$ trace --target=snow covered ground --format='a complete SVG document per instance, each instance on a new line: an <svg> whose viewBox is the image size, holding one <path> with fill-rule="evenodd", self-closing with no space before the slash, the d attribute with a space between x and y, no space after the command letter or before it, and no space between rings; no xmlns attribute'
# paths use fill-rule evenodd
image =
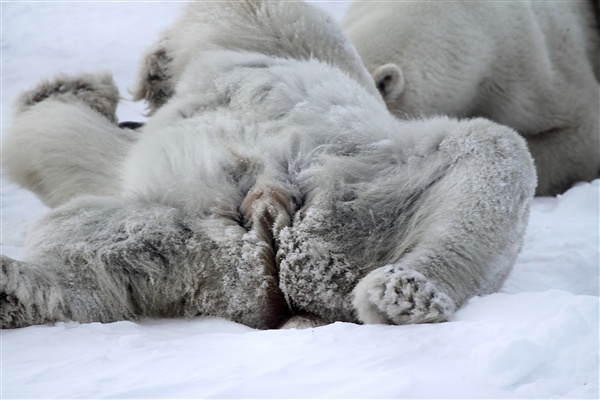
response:
<svg viewBox="0 0 600 400"><path fill-rule="evenodd" d="M523 250L514 270L500 293L471 300L449 323L412 326L363 326L341 323L309 330L259 331L221 319L205 317L188 320L148 320L102 324L61 323L55 326L37 326L1 332L1 398L426 398L599 398L599 228L600 179L590 183L582 183L557 198L534 198L530 223ZM17 93L58 72L112 70L125 99L143 50L155 39L158 32L178 15L182 3L82 2L58 3L2 2L2 128L10 125L10 103ZM1 252L19 259L27 229L47 209L32 195L3 180L1 189L2 203ZM125 100L118 111L121 120L142 120L143 105ZM347 3L318 3L340 19Z"/></svg>

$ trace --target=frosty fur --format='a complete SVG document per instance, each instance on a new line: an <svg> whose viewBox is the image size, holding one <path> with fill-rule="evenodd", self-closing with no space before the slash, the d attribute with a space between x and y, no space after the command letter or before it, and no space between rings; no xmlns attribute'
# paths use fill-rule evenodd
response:
<svg viewBox="0 0 600 400"><path fill-rule="evenodd" d="M120 164L132 143L136 140L138 134L128 129L118 129L115 112L120 97L109 73L88 74L72 77L61 75L50 81L41 82L35 89L22 94L15 103L15 123L9 129L3 142L2 163L4 175L37 194L47 206L56 207L81 194L90 194L106 196L117 196L120 192Z"/></svg>
<svg viewBox="0 0 600 400"><path fill-rule="evenodd" d="M587 0L563 2L520 1L516 2L404 2L355 1L349 8L344 19L343 26L372 75L390 110L399 117L414 115L448 115L458 117L485 117L513 128L525 138L536 164L538 178L537 195L555 195L564 191L577 181L589 181L597 177L600 170L599 84L600 76L600 31L597 18L597 3Z"/></svg>
<svg viewBox="0 0 600 400"><path fill-rule="evenodd" d="M249 0L230 6L212 2L204 2L189 8L172 28L165 31L155 45L148 49L141 65L134 94L136 100L146 100L151 114L175 94L175 87L181 76L189 66L191 59L206 51L220 49L255 52L275 57L305 60L315 59L340 68L365 87L370 92L377 92L354 47L331 16L317 8L308 6L301 2L276 2L266 6L262 0Z"/></svg>
<svg viewBox="0 0 600 400"><path fill-rule="evenodd" d="M4 143L4 170L10 178L34 191L53 210L29 232L22 262L1 257L1 322L4 329L57 321L106 322L143 317L219 316L260 329L311 326L338 321L405 324L446 321L469 297L496 291L509 273L521 246L535 183L535 171L524 141L512 130L484 119L458 120L444 117L403 122L390 114L367 73L333 21L305 3L249 2L190 3L185 16L144 56L139 81L153 114L140 130L119 129L113 113L118 95L108 74L69 76L42 83L19 98L14 122ZM215 45L171 47L169 37L187 38L199 43L216 41ZM295 38L317 28L322 31L309 42L273 39L272 35ZM248 17L261 40L243 47ZM286 24L268 17L289 11L288 19L305 23ZM222 42L227 23L231 28L231 42ZM169 80L148 79L150 69ZM233 13L231 19L222 20L223 13ZM282 48L273 54L273 42Z"/></svg>

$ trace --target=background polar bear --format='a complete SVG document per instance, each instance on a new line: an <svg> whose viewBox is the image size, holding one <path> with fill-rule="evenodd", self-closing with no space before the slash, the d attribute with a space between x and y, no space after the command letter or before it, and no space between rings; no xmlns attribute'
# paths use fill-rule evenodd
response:
<svg viewBox="0 0 600 400"><path fill-rule="evenodd" d="M374 323L412 323L444 321L471 296L496 290L509 272L520 248L535 183L533 164L522 139L512 130L482 119L459 121L446 118L403 122L390 115L360 61L338 27L325 14L303 3L249 1L190 4L185 14L145 56L137 92L148 100L154 113L139 133L118 127L114 113L119 96L108 74L61 76L21 95L14 123L5 142L3 165L10 178L35 191L48 205L59 206L39 222L29 234L23 262L2 257L1 323L6 328L63 320L104 322L141 317L216 315L259 328L276 328L297 315L307 315L322 323L341 320ZM246 28L256 30L249 38Z"/></svg>
<svg viewBox="0 0 600 400"><path fill-rule="evenodd" d="M441 114L459 117L485 117L515 129L526 139L536 165L538 180L537 195L555 195L564 191L577 181L595 179L600 171L599 83L600 77L600 30L597 24L596 1L583 0L562 2L519 1L515 2L380 2L358 1L351 4L342 24L374 79L390 110L398 116L417 114Z"/></svg>

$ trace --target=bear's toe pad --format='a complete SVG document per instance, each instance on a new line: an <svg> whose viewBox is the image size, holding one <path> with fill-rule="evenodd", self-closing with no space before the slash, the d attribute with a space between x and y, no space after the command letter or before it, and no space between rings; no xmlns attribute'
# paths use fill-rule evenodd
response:
<svg viewBox="0 0 600 400"><path fill-rule="evenodd" d="M444 322L451 316L456 309L456 305L448 295L439 290L433 282L418 272L405 270L387 266L373 271L361 280L353 291L354 297L353 304L357 312L359 320L365 323L380 324L406 324Z"/></svg>

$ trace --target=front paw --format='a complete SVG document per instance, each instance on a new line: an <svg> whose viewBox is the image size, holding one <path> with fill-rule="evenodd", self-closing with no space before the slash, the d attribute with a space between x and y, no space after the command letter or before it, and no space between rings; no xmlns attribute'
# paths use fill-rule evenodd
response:
<svg viewBox="0 0 600 400"><path fill-rule="evenodd" d="M52 286L53 280L41 272L31 268L25 263L11 259L5 256L0 256L0 329L9 329L64 320L62 309L63 305L62 295L58 288Z"/></svg>
<svg viewBox="0 0 600 400"><path fill-rule="evenodd" d="M43 81L34 88L21 94L17 101L16 106L17 112L24 112L39 103L48 99L59 99L65 102L82 102L94 110L100 113L113 122L117 122L116 113L116 109L119 98L119 93L110 73L106 72L94 74L83 73L75 76L70 76L62 74L58 75L55 79L48 81Z"/></svg>
<svg viewBox="0 0 600 400"><path fill-rule="evenodd" d="M354 297L353 304L361 322L375 324L405 324L446 322L456 309L455 303L449 296L438 289L434 283L418 272L386 266L373 271L366 276L358 283L353 292Z"/></svg>

